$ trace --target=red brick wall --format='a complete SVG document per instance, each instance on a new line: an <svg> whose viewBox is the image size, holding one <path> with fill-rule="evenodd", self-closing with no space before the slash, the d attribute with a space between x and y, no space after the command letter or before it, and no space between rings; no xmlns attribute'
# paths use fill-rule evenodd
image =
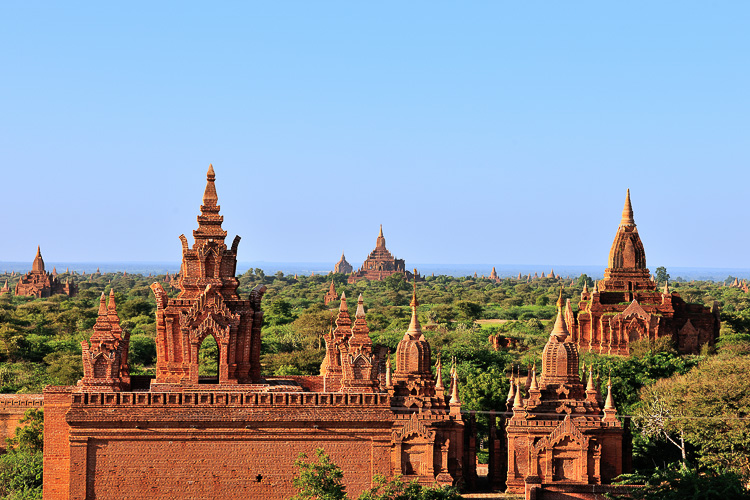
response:
<svg viewBox="0 0 750 500"><path fill-rule="evenodd" d="M65 414L70 405L71 393L74 387L56 387L48 386L44 392L45 411L44 446L44 466L43 487L45 499L58 499L67 498L69 486L69 472L70 468L69 437L68 425L65 420Z"/></svg>
<svg viewBox="0 0 750 500"><path fill-rule="evenodd" d="M49 389L45 394L50 415L45 434L45 499L211 498L216 499L259 498L288 498L297 492L291 485L295 471L293 461L301 451L313 458L315 449L321 446L343 470L347 491L354 497L371 486L373 473L390 474L392 414L386 394L240 393L215 392L191 393L64 393Z"/></svg>

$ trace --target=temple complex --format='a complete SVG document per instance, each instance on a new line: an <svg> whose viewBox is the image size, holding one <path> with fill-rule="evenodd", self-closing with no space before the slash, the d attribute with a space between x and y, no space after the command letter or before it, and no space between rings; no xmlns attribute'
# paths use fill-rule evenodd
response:
<svg viewBox="0 0 750 500"><path fill-rule="evenodd" d="M349 274L353 272L353 268L350 263L346 260L344 253L342 251L342 255L339 261L335 265L334 269L334 273Z"/></svg>
<svg viewBox="0 0 750 500"><path fill-rule="evenodd" d="M121 329L113 294L102 296L91 342L82 342L84 376L76 386L44 388L44 500L141 498L145 491L152 498L281 499L295 495L293 462L302 451L310 455L322 447L342 469L347 493L355 497L373 486L374 475L400 476L427 485L457 485L476 463L465 452L465 425L460 410L457 375L453 374L450 392L443 388L440 361L433 377L430 347L418 321L416 286L412 297L412 320L396 350L396 370L392 372L387 348L374 346L370 340L363 297L359 296L353 322L342 294L335 328L326 339L326 353L319 376L262 377L260 367L260 338L262 285L240 298L235 271L239 236L227 247L220 214L213 167L209 167L205 189L192 248L183 234L178 296L169 298L159 282L152 285L157 305L157 376L130 376L128 364L128 335ZM218 380L209 381L199 376L201 343L211 335L218 345Z"/></svg>
<svg viewBox="0 0 750 500"><path fill-rule="evenodd" d="M525 493L528 499L530 486L548 490L568 491L571 486L607 484L629 467L628 447L623 454L623 426L616 417L616 410L610 384L605 402L595 388L592 372L588 377L588 383L585 387L579 375L578 348L569 335L564 317L561 291L556 322L543 351L541 376L537 379L536 370L532 370L527 397L523 397L524 386L517 381L511 384L511 392L508 397L508 410L512 415L505 428L507 435L507 491L514 493ZM563 498L581 498L576 495Z"/></svg>
<svg viewBox="0 0 750 500"><path fill-rule="evenodd" d="M387 248L381 224L375 248L364 262L361 268L355 273L349 276L348 283L354 283L362 279L375 280L380 281L387 277L398 273L404 275L407 280L413 279L414 275L405 269L405 261L402 259L396 259Z"/></svg>
<svg viewBox="0 0 750 500"><path fill-rule="evenodd" d="M37 253L33 262L31 271L22 276L16 285L15 294L19 296L46 297L56 294L65 294L71 297L77 295L77 286L73 283L67 282L63 284L54 276L46 271L39 247Z"/></svg>
<svg viewBox="0 0 750 500"><path fill-rule="evenodd" d="M720 324L718 307L715 303L711 309L700 304L686 303L679 294L670 290L667 283L660 291L646 266L646 256L634 219L629 190L628 190L620 224L609 254L608 265L604 273L604 279L596 283L592 292L586 287L581 295L577 315L569 320L568 326L573 340L580 349L606 354L629 355L631 343L643 339L654 340L665 337L673 339L675 346L680 353L698 353L702 345L714 343L718 337Z"/></svg>

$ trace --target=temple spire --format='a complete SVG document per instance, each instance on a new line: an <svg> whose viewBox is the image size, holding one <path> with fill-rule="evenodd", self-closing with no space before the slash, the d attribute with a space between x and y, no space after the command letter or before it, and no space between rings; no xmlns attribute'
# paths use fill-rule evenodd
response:
<svg viewBox="0 0 750 500"><path fill-rule="evenodd" d="M106 296L104 292L102 292L100 299L100 303L98 313L99 316L107 316L108 313L106 301Z"/></svg>
<svg viewBox="0 0 750 500"><path fill-rule="evenodd" d="M627 191L625 203L622 214L622 217L620 225L623 226L635 226L633 215L633 211L631 202L629 188Z"/></svg>
<svg viewBox="0 0 750 500"><path fill-rule="evenodd" d="M422 336L421 326L418 320L417 313L417 308L419 304L417 299L416 288L416 280L414 280L413 287L413 294L412 299L410 305L412 309L412 316L410 324L406 333L416 340Z"/></svg>
<svg viewBox="0 0 750 500"><path fill-rule="evenodd" d="M605 403L604 409L609 410L614 410L615 408L614 402L612 394L612 385L611 378L610 378L607 385L608 391Z"/></svg>
<svg viewBox="0 0 750 500"><path fill-rule="evenodd" d="M539 390L539 388L536 375L536 370L535 363L532 369L532 377L530 386L529 390L535 391Z"/></svg>
<svg viewBox="0 0 750 500"><path fill-rule="evenodd" d="M511 402L514 400L515 394L515 380L513 372L512 371L510 379L509 390L506 402Z"/></svg>
<svg viewBox="0 0 750 500"><path fill-rule="evenodd" d="M460 406L461 403L459 398L458 385L458 376L455 372L452 377L452 390L450 404L452 406Z"/></svg>
<svg viewBox="0 0 750 500"><path fill-rule="evenodd" d="M207 177L207 184L204 192L203 199L203 205L207 207L216 207L218 200L218 198L215 186L215 173L211 163L208 168Z"/></svg>
<svg viewBox="0 0 750 500"><path fill-rule="evenodd" d="M513 407L514 409L518 409L523 408L520 385L519 383L516 383L516 390L514 402Z"/></svg>
<svg viewBox="0 0 750 500"><path fill-rule="evenodd" d="M37 272L44 272L45 270L44 266L44 262L42 258L40 250L40 246L38 246L37 253L34 259L32 266L32 271Z"/></svg>
<svg viewBox="0 0 750 500"><path fill-rule="evenodd" d="M569 334L566 323L564 319L563 307L562 298L562 288L561 288L559 297L557 303L558 313L551 335L552 336L556 337L558 341L562 342L567 338Z"/></svg>
<svg viewBox="0 0 750 500"><path fill-rule="evenodd" d="M376 247L381 248L385 248L386 245L385 240L383 233L382 224L380 224L380 227L379 234L376 241Z"/></svg>
<svg viewBox="0 0 750 500"><path fill-rule="evenodd" d="M358 303L355 318L365 318L365 314L363 302L363 297L361 293L360 292L358 299Z"/></svg>

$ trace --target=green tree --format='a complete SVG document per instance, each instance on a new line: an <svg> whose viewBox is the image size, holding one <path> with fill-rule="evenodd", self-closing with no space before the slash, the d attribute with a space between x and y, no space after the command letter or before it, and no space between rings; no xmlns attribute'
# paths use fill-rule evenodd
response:
<svg viewBox="0 0 750 500"><path fill-rule="evenodd" d="M681 437L696 449L694 453L698 464L713 470L735 473L747 480L750 476L750 420L746 420L750 412L750 377L746 376L750 368L750 357L738 356L727 359L721 356L715 356L707 360L687 373L658 381L642 391L642 404L638 413L640 424L646 433L668 436L677 443Z"/></svg>
<svg viewBox="0 0 750 500"><path fill-rule="evenodd" d="M42 496L43 464L43 409L29 409L25 414L16 430L15 436L7 440L7 452L0 457L0 495L4 498L22 500L41 500Z"/></svg>
<svg viewBox="0 0 750 500"><path fill-rule="evenodd" d="M750 499L750 492L746 489L740 476L731 472L723 471L700 471L692 467L672 465L668 467L656 470L650 474L628 474L620 476L617 484L632 485L642 485L642 487L630 489L625 495L607 495L611 498L617 498L639 500L707 500Z"/></svg>
<svg viewBox="0 0 750 500"><path fill-rule="evenodd" d="M301 453L294 462L294 466L299 470L292 483L300 492L290 500L343 500L347 498L342 480L343 472L329 457L321 447L315 450L316 460L308 460L306 453Z"/></svg>
<svg viewBox="0 0 750 500"><path fill-rule="evenodd" d="M670 276L667 272L666 268L662 266L656 268L654 276L655 276L655 280L659 283L663 283L669 280Z"/></svg>
<svg viewBox="0 0 750 500"><path fill-rule="evenodd" d="M473 321L477 319L481 316L483 309L481 305L474 302L468 301L458 301L455 305L456 309L458 310L461 317L470 321Z"/></svg>

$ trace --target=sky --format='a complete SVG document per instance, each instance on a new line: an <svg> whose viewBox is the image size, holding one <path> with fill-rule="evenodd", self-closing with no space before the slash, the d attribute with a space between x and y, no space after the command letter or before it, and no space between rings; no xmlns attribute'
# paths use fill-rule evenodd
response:
<svg viewBox="0 0 750 500"><path fill-rule="evenodd" d="M179 234L193 235L209 162L215 166L217 189L229 239L241 234L238 261L335 262L344 250L351 263L361 263L373 247L381 223L389 250L407 263L605 265L628 187L650 268L665 266L748 268L750 159L750 3L671 1L595 2L289 1L277 2L0 2L0 151L2 205L0 261L31 261L39 244L47 262L179 261Z"/></svg>

